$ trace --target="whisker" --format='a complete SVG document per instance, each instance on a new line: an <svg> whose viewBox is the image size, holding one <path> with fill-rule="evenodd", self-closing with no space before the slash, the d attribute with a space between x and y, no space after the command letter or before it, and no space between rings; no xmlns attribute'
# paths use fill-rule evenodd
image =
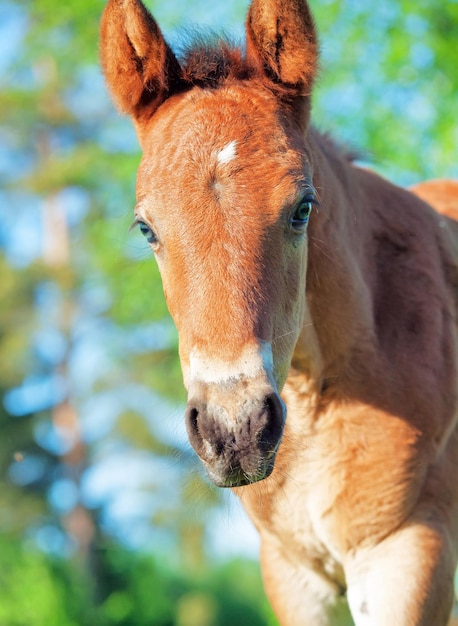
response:
<svg viewBox="0 0 458 626"><path fill-rule="evenodd" d="M331 261L334 261L334 258L329 255L322 247L317 244L317 240L321 243L325 243L320 240L316 238L311 236L309 239L310 241L314 246L316 248L327 258Z"/></svg>
<svg viewBox="0 0 458 626"><path fill-rule="evenodd" d="M298 332L297 328L293 330L289 331L277 336L276 336L272 339L272 343L274 343L279 340L285 337L298 333ZM301 329L316 325L313 323L315 322L309 322L311 323L304 324L301 328Z"/></svg>
<svg viewBox="0 0 458 626"><path fill-rule="evenodd" d="M277 336L273 338L272 343L273 343L287 336L297 333L297 330L295 329L293 330L292 330Z"/></svg>

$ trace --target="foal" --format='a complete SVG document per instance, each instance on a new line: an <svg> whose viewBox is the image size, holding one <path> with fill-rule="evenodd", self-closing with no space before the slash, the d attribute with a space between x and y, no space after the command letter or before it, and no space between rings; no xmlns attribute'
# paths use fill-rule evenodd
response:
<svg viewBox="0 0 458 626"><path fill-rule="evenodd" d="M189 393L186 420L190 440L215 485L234 488L260 533L262 570L267 593L282 626L322 626L333 623L334 607L345 591L356 626L445 626L452 607L458 528L457 340L456 335L458 228L451 219L438 213L418 197L353 164L345 154L310 126L310 99L317 68L317 40L312 18L305 0L253 0L247 16L245 53L220 42L215 47L199 45L178 60L140 0L109 0L101 23L101 56L106 79L117 106L132 117L143 152L138 174L135 219L156 255L171 316L177 325L184 382ZM442 208L457 209L458 183L438 184L416 189L433 204L438 192Z"/></svg>

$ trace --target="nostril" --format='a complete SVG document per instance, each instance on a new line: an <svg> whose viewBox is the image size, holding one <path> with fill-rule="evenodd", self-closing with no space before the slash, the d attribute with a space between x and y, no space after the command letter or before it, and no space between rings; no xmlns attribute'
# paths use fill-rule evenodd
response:
<svg viewBox="0 0 458 626"><path fill-rule="evenodd" d="M199 431L199 423L200 413L198 408L195 403L188 403L185 415L185 421L189 439L191 444L198 454L199 454L202 449L203 443L203 439Z"/></svg>
<svg viewBox="0 0 458 626"><path fill-rule="evenodd" d="M223 441L219 440L214 443L214 448L215 452L218 457L222 455L225 449L225 446Z"/></svg>
<svg viewBox="0 0 458 626"><path fill-rule="evenodd" d="M188 426L192 431L197 432L198 430L198 426L197 422L199 413L198 409L194 407L190 407L189 409L188 407L187 418L187 422Z"/></svg>
<svg viewBox="0 0 458 626"><path fill-rule="evenodd" d="M285 420L285 406L279 395L276 393L268 394L264 399L264 427L262 430L259 442L262 447L267 450L272 450L276 448L282 436Z"/></svg>
<svg viewBox="0 0 458 626"><path fill-rule="evenodd" d="M188 404L185 415L186 426L190 443L198 455L204 460L209 461L213 458L222 456L225 449L225 441L226 433L221 429L221 425L212 416L208 414L208 409L205 403L198 400L191 400Z"/></svg>

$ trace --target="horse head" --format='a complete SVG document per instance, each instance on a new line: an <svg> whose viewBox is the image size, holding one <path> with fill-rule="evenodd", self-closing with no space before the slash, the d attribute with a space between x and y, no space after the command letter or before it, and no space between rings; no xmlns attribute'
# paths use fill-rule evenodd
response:
<svg viewBox="0 0 458 626"><path fill-rule="evenodd" d="M280 396L298 340L307 330L306 276L307 262L307 233L313 205L317 203L312 158L307 148L306 131L309 119L310 97L317 66L317 43L313 22L306 3L301 0L253 0L247 16L245 54L223 41L197 45L177 60L154 19L139 0L110 0L103 15L101 34L101 56L107 82L117 106L133 118L143 153L138 173L135 219L156 255L167 302L179 334L179 352L188 399L186 422L191 444L203 462L211 479L219 486L239 486L261 480L271 473L284 428L286 408Z"/></svg>

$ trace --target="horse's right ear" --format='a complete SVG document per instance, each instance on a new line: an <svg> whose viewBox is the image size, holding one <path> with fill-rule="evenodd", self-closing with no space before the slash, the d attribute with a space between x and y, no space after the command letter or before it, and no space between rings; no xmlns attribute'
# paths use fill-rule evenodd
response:
<svg viewBox="0 0 458 626"><path fill-rule="evenodd" d="M102 17L100 35L100 51L102 66L107 83L114 100L119 109L133 117L137 127L149 119L154 111L181 82L181 70L178 62L165 40L156 22L140 0L109 0Z"/></svg>

